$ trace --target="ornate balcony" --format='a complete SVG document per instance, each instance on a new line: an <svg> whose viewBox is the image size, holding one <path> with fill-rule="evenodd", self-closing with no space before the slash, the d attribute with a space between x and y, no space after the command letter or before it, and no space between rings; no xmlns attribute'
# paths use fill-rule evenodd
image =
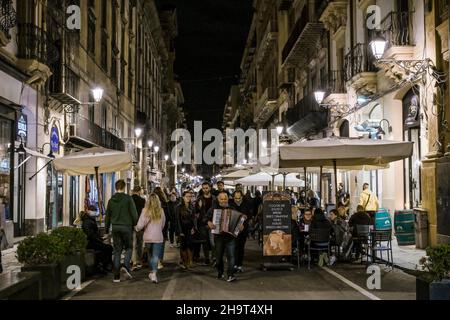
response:
<svg viewBox="0 0 450 320"><path fill-rule="evenodd" d="M269 21L267 25L266 29L260 42L257 55L257 64L259 65L263 64L272 51L275 45L276 45L278 33L277 21L275 20L273 21Z"/></svg>
<svg viewBox="0 0 450 320"><path fill-rule="evenodd" d="M32 77L27 81L29 84L33 83L40 84L45 83L52 73L49 66L55 61L59 59L60 54L58 50L48 37L46 32L33 24L18 24L18 66L25 72Z"/></svg>
<svg viewBox="0 0 450 320"><path fill-rule="evenodd" d="M75 116L69 126L68 135L69 143L75 145L83 147L100 146L110 149L122 151L125 151L125 142L110 132L102 128L96 124L80 116Z"/></svg>
<svg viewBox="0 0 450 320"><path fill-rule="evenodd" d="M344 74L344 70L334 70L329 72L327 79L327 84L325 85L326 93L324 100L324 103L335 104L347 104L347 90L345 85Z"/></svg>
<svg viewBox="0 0 450 320"><path fill-rule="evenodd" d="M12 0L1 0L0 3L0 47L6 46L9 42L11 38L10 31L16 24L16 13L13 7Z"/></svg>
<svg viewBox="0 0 450 320"><path fill-rule="evenodd" d="M359 43L345 56L345 81L358 92L369 95L373 94L377 92L377 75L376 73L377 69L374 64L374 58L369 51L368 45Z"/></svg>
<svg viewBox="0 0 450 320"><path fill-rule="evenodd" d="M282 51L282 62L283 66L294 67L306 64L310 56L317 53L317 49L319 45L324 29L323 23L310 21L308 7L305 6L301 15L291 33L287 42Z"/></svg>
<svg viewBox="0 0 450 320"><path fill-rule="evenodd" d="M312 92L305 97L294 107L288 110L286 117L289 127L287 131L289 135L295 137L296 140L302 139L309 134L327 128L328 124L328 110L318 105Z"/></svg>
<svg viewBox="0 0 450 320"><path fill-rule="evenodd" d="M260 125L264 124L272 115L278 107L278 101L279 93L278 88L274 87L268 87L260 98L255 108L254 113L254 122Z"/></svg>

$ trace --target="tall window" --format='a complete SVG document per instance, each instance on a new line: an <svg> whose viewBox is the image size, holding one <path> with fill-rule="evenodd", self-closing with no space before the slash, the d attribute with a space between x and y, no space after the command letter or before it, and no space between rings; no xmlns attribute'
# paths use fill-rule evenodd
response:
<svg viewBox="0 0 450 320"><path fill-rule="evenodd" d="M101 26L102 30L101 35L101 65L103 69L107 72L108 72L108 46L107 41L108 37L107 30L107 0L102 0L102 9Z"/></svg>
<svg viewBox="0 0 450 320"><path fill-rule="evenodd" d="M88 43L87 45L88 53L94 56L95 56L95 41L96 23L95 10L94 1L89 1L88 23Z"/></svg>
<svg viewBox="0 0 450 320"><path fill-rule="evenodd" d="M111 35L112 42L111 59L111 79L115 82L117 83L117 56L118 52L117 43L117 8L115 4L115 1L111 1L112 5L112 15L111 13L112 18Z"/></svg>

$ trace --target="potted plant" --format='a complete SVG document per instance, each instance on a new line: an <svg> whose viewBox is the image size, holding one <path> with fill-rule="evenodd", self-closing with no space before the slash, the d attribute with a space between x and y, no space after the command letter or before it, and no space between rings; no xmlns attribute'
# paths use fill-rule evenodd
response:
<svg viewBox="0 0 450 320"><path fill-rule="evenodd" d="M427 257L423 257L420 261L423 270L425 271L416 277L416 294L417 300L450 300L450 244L443 244L438 246L426 249Z"/></svg>
<svg viewBox="0 0 450 320"><path fill-rule="evenodd" d="M34 237L29 237L23 240L19 245L17 251L17 258L19 262L23 264L22 271L25 272L40 272L41 276L42 294L44 299L49 300L53 300L58 298L60 294L60 269L59 262L63 259L64 253L62 246L52 237L45 233L41 233Z"/></svg>
<svg viewBox="0 0 450 320"><path fill-rule="evenodd" d="M81 275L81 281L84 281L85 277L85 254L87 243L87 238L85 234L81 229L70 227L60 227L52 232L50 236L61 246L63 253L63 259L61 259L60 264L61 281L62 291L68 291L67 283L67 279L72 275L67 273L68 267L71 266L76 266L80 267Z"/></svg>

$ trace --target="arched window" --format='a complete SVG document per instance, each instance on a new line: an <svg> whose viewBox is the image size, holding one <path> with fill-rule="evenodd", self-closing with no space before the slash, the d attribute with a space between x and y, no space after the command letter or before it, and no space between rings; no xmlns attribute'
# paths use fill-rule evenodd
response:
<svg viewBox="0 0 450 320"><path fill-rule="evenodd" d="M348 137L350 136L349 127L349 122L348 120L344 120L339 129L340 134L339 132L340 137Z"/></svg>

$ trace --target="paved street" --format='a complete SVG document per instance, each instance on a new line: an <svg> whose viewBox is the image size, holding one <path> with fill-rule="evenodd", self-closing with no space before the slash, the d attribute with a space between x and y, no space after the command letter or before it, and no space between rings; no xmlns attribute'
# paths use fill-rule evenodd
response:
<svg viewBox="0 0 450 320"><path fill-rule="evenodd" d="M229 283L215 278L216 272L210 267L198 266L188 271L181 270L176 264L178 257L178 253L176 249L167 248L166 268L159 273L160 283L156 285L151 283L147 278L148 268L135 273L135 279L117 284L113 284L111 275L95 280L73 297L66 297L76 300L101 300L105 299L122 300L245 300L251 299L286 300L318 300L327 299L332 300L341 299L348 300L389 299L415 300L415 278L397 269L393 270L383 270L381 277L381 290L367 290L366 283L368 277L365 266L358 264L342 264L328 268L320 268L316 265L309 271L306 266L301 266L300 270L290 271L261 271L259 267L261 259L261 254L255 241L250 241L247 246L247 268L243 274L239 274L237 282Z"/></svg>

